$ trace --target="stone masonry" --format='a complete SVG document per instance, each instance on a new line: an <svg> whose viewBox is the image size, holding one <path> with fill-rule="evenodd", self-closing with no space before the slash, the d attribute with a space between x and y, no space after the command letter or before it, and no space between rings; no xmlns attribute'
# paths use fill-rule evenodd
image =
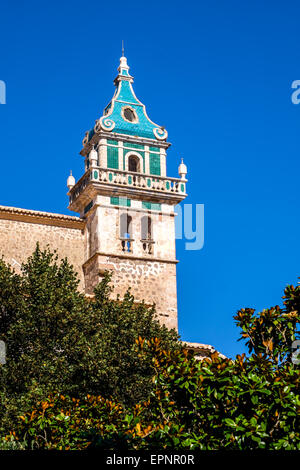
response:
<svg viewBox="0 0 300 470"><path fill-rule="evenodd" d="M84 289L84 279L82 266L84 261L84 230L85 222L76 217L22 209L0 206L0 256L3 256L4 260L12 265L17 272L20 270L20 266L33 252L38 241L42 249L48 245L51 250L57 250L58 255L61 259L67 257L69 261L74 267L79 276L81 289Z"/></svg>

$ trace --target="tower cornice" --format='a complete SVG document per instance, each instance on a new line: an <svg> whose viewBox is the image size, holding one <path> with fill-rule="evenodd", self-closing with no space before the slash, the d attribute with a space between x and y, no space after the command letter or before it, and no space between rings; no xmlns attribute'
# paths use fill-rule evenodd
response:
<svg viewBox="0 0 300 470"><path fill-rule="evenodd" d="M80 151L80 155L85 156L95 147L96 147L101 139L109 139L131 143L152 146L160 148L167 149L172 145L170 142L163 141L159 141L151 139L145 137L126 135L112 132L108 132L101 130L99 132L95 132L89 141L83 140L84 146L82 150Z"/></svg>

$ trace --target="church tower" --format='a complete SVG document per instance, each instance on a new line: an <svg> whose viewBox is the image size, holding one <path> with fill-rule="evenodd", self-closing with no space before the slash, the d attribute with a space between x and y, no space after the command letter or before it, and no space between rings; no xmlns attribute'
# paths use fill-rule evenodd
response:
<svg viewBox="0 0 300 470"><path fill-rule="evenodd" d="M130 74L126 58L122 56L114 84L116 88L113 98L103 111L103 115L96 122L94 128L85 134L81 153L85 162L85 173L76 184L72 175L68 178L69 196L69 209L78 213L85 222L85 260L83 267L86 293L90 295L106 269L113 272L114 297L118 294L122 297L129 287L137 301L145 300L146 304L155 303L160 321L170 328L177 328L176 256L175 249L175 217L174 206L186 197L186 167L182 162L179 167L180 178L167 178L166 165L167 148L171 145L167 141L167 131L150 120L144 106L137 98L132 88L133 78Z"/></svg>

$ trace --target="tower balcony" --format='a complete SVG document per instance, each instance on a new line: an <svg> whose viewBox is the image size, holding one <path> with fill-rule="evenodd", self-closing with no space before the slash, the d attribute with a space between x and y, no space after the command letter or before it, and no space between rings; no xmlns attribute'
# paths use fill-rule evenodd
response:
<svg viewBox="0 0 300 470"><path fill-rule="evenodd" d="M183 178L173 178L114 169L103 168L95 166L88 169L82 177L69 191L69 209L81 213L83 208L87 204L98 194L109 196L118 196L160 203L175 205L186 198L186 184L187 180Z"/></svg>

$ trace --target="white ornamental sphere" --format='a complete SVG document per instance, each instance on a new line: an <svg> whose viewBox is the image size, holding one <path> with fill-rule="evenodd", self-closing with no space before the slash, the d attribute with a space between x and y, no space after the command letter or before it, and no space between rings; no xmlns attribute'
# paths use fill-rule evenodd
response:
<svg viewBox="0 0 300 470"><path fill-rule="evenodd" d="M70 171L70 175L67 180L67 186L69 189L70 191L75 185L75 179L73 175L72 176L72 171Z"/></svg>
<svg viewBox="0 0 300 470"><path fill-rule="evenodd" d="M181 177L181 178L185 178L185 177L187 173L187 166L183 163L183 159L181 159L181 163L178 168L178 172Z"/></svg>
<svg viewBox="0 0 300 470"><path fill-rule="evenodd" d="M97 151L93 148L90 152L89 155L89 159L91 166L95 166L97 165L98 157Z"/></svg>
<svg viewBox="0 0 300 470"><path fill-rule="evenodd" d="M126 68L128 67L127 62L127 58L123 56L120 58L120 67L122 68Z"/></svg>

